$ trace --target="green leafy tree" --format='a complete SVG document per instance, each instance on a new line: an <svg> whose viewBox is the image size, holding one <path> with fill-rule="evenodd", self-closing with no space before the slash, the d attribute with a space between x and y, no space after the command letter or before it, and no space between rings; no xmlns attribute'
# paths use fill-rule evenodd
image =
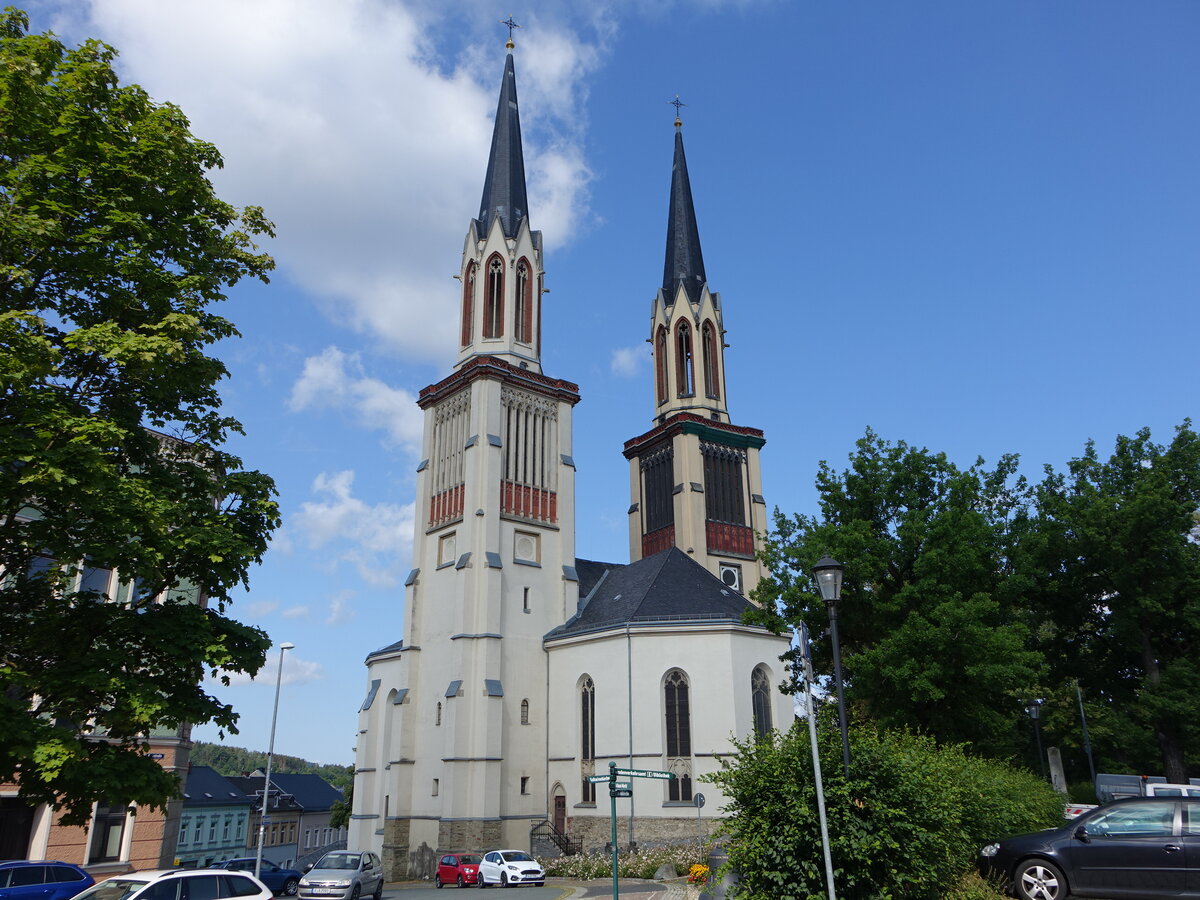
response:
<svg viewBox="0 0 1200 900"><path fill-rule="evenodd" d="M211 308L245 275L265 280L273 261L257 251L252 238L272 230L260 209L237 210L217 197L205 173L222 163L216 148L193 137L179 108L154 102L139 86L118 84L112 48L93 40L69 49L51 34L29 34L26 14L8 7L0 16L0 571L0 781L18 781L23 798L66 809L70 821L84 821L93 801L112 798L159 806L178 792L177 780L146 755L145 736L186 723L214 722L234 730L235 712L198 686L218 670L256 672L265 659L267 635L223 615L231 593L263 553L278 518L273 482L221 448L240 423L221 414L217 387L227 370L208 348L238 332Z"/></svg>
<svg viewBox="0 0 1200 900"><path fill-rule="evenodd" d="M1057 681L1079 680L1089 698L1098 698L1103 708L1091 714L1096 722L1109 722L1108 740L1103 731L1093 737L1101 754L1137 765L1136 772L1160 768L1170 781L1185 781L1189 766L1188 751L1200 743L1200 665L1195 652L1200 643L1200 545L1197 541L1196 513L1200 506L1200 437L1185 420L1168 446L1153 442L1148 429L1117 438L1112 456L1102 461L1092 441L1063 474L1050 470L1036 490L1037 519L1023 553L1040 614L1036 632ZM1157 763L1149 749L1157 746Z"/></svg>
<svg viewBox="0 0 1200 900"><path fill-rule="evenodd" d="M959 745L938 745L931 737L868 725L853 730L850 749L856 762L849 782L843 778L840 764L840 739L834 718L825 711L818 729L828 824L837 896L845 898L915 900L947 896L975 862L979 848L999 837L1051 827L1062 822L1063 798L1037 776L998 761L971 756ZM706 779L719 785L727 800L722 812L729 862L740 878L736 896L756 900L819 900L827 892L810 741L806 726L799 722L789 731L758 740L735 741L736 754Z"/></svg>
<svg viewBox="0 0 1200 900"><path fill-rule="evenodd" d="M811 580L811 566L828 553L847 567L838 616L848 700L860 713L887 727L914 726L946 742L972 744L979 752L1008 757L1019 745L1020 697L1039 682L1041 658L1028 648L1029 636L1019 598L1019 580L1010 577L1010 548L1023 528L1026 486L1015 474L1017 459L1008 455L991 471L980 461L962 470L942 455L899 442L892 445L868 430L850 458L850 467L839 474L822 462L817 477L819 516L775 514L775 529L768 535L762 556L771 573L753 592L761 607L749 617L776 631L804 620L815 635L828 624L827 611ZM829 641L815 641L814 660L820 670L830 671Z"/></svg>

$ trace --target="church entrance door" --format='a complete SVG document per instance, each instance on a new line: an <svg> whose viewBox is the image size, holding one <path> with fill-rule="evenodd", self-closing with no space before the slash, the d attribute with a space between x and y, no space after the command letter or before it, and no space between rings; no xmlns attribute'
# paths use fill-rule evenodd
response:
<svg viewBox="0 0 1200 900"><path fill-rule="evenodd" d="M566 807L566 800L565 796L560 794L554 797L553 825L556 830L561 833L565 833Z"/></svg>

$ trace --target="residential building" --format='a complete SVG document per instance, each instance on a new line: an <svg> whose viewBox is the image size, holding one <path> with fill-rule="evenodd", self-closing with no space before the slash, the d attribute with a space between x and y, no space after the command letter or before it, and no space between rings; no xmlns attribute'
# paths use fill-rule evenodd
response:
<svg viewBox="0 0 1200 900"><path fill-rule="evenodd" d="M249 832L250 810L253 800L236 785L210 767L193 765L187 774L177 844L176 864L184 867L201 868L226 859L244 856Z"/></svg>

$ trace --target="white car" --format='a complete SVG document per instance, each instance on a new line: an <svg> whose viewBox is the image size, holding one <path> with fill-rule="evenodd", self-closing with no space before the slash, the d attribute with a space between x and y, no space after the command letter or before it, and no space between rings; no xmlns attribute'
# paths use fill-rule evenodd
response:
<svg viewBox="0 0 1200 900"><path fill-rule="evenodd" d="M240 900L273 900L273 892L250 873L210 869L168 869L144 871L118 875L98 883L76 896L76 900L223 900L230 897Z"/></svg>
<svg viewBox="0 0 1200 900"><path fill-rule="evenodd" d="M481 888L496 884L505 887L510 885L527 884L542 886L545 881L545 872L542 866L526 852L518 850L498 850L485 854L478 866L478 881Z"/></svg>

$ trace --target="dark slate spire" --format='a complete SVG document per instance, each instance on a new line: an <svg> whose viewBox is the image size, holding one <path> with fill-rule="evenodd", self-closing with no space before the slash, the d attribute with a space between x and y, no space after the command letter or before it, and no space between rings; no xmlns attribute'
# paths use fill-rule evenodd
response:
<svg viewBox="0 0 1200 900"><path fill-rule="evenodd" d="M665 261L663 287L667 304L673 303L680 283L684 286L690 301L697 302L706 279L681 132L681 124L677 117Z"/></svg>
<svg viewBox="0 0 1200 900"><path fill-rule="evenodd" d="M528 208L513 58L511 50L507 55L495 121L492 143L478 221L480 237L485 236L494 218L499 218L506 237L514 237L521 220L526 217Z"/></svg>

